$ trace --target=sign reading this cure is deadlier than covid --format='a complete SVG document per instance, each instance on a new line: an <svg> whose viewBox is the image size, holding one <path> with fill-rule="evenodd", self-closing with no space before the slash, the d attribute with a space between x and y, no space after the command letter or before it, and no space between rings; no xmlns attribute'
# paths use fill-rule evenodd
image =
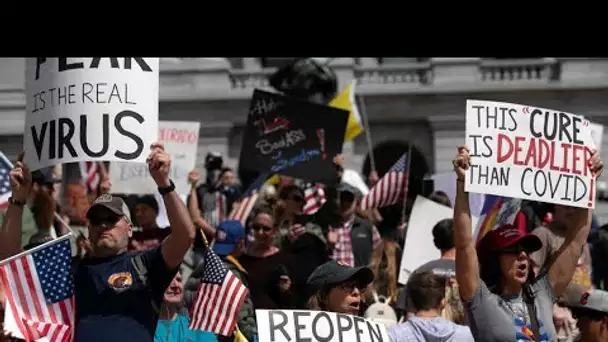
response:
<svg viewBox="0 0 608 342"><path fill-rule="evenodd" d="M559 111L517 104L486 101L468 100L466 107L466 139L470 154L472 166L467 173L465 187L466 191L533 200L564 205L588 208L594 208L595 200L595 182L593 174L589 170L588 163L595 148L592 137L590 123L584 117Z"/></svg>
<svg viewBox="0 0 608 342"><path fill-rule="evenodd" d="M54 58L41 57L26 59L26 113L24 137L25 160L33 170L56 164L83 161L121 161L144 162L149 152L149 145L157 138L158 120L159 59L138 57L114 58Z"/></svg>

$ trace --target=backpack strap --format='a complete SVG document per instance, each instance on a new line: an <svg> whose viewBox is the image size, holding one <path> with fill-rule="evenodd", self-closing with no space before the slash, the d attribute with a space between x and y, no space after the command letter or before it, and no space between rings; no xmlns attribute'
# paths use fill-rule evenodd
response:
<svg viewBox="0 0 608 342"><path fill-rule="evenodd" d="M142 258L142 254L136 254L131 258L131 262L134 269L138 277L142 284L148 288L151 293L151 291L148 282L148 271L146 266ZM160 307L153 298L151 302L153 308L158 314L160 311Z"/></svg>

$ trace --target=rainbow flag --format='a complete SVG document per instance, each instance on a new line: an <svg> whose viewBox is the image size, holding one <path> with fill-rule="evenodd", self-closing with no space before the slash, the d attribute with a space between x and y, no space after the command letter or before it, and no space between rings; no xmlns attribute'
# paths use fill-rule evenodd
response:
<svg viewBox="0 0 608 342"><path fill-rule="evenodd" d="M475 240L477 245L485 235L492 230L505 224L512 224L521 207L521 199L517 198L511 198L487 194L482 208L477 226L474 233Z"/></svg>

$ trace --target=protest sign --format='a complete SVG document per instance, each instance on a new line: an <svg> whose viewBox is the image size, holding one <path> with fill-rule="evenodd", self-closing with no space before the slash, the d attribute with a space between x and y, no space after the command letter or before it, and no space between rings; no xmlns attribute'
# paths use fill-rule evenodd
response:
<svg viewBox="0 0 608 342"><path fill-rule="evenodd" d="M440 257L440 252L434 245L432 231L434 226L443 219L453 219L453 209L438 203L432 201L419 195L417 196L413 206L407 226L408 228L401 260L398 282L405 285L411 273L424 264ZM471 216L472 222L472 232L477 226L478 217Z"/></svg>
<svg viewBox="0 0 608 342"><path fill-rule="evenodd" d="M347 341L370 342L389 342L385 326L371 321L361 317L331 312L300 310L256 310L256 317L259 337L259 341L272 342L287 342L298 341L321 342L343 342Z"/></svg>
<svg viewBox="0 0 608 342"><path fill-rule="evenodd" d="M138 57L112 58L61 58L40 57L26 59L26 113L24 135L25 160L32 170L56 164L84 161L121 161L144 162L148 154L150 144L155 140L158 127L159 73L159 59Z"/></svg>
<svg viewBox="0 0 608 342"><path fill-rule="evenodd" d="M348 111L343 110L267 92L256 89L252 98L240 155L239 168L285 175L319 183L328 183L335 181L335 172L332 161L335 155L341 154L348 115Z"/></svg>
<svg viewBox="0 0 608 342"><path fill-rule="evenodd" d="M595 200L595 180L589 169L588 164L594 148L589 121L581 116L548 109L531 107L525 105L486 101L468 100L466 107L466 142L469 148L472 166L466 174L465 187L466 191L504 196L586 208L594 208Z"/></svg>
<svg viewBox="0 0 608 342"><path fill-rule="evenodd" d="M185 195L189 193L189 185L187 179L188 174L195 166L198 146L198 142L200 126L200 122L172 121L159 121L158 141L164 143L165 149L171 156L171 163L170 176L174 183L178 194ZM147 164L143 163L113 162L110 166L110 177L112 182L113 188L120 189L120 193L127 194L149 194L157 192L157 187L150 175Z"/></svg>

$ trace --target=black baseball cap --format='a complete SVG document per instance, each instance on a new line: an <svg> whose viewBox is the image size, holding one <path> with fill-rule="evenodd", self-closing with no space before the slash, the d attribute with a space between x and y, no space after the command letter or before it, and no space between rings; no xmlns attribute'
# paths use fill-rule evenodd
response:
<svg viewBox="0 0 608 342"><path fill-rule="evenodd" d="M115 214L120 217L124 217L128 222L131 222L131 218L129 209L127 205L122 198L108 194L103 194L97 198L87 211L86 216L88 220L94 220L99 211L105 209L109 210Z"/></svg>
<svg viewBox="0 0 608 342"><path fill-rule="evenodd" d="M362 286L366 286L373 281L374 275L371 269L367 267L350 267L342 263L331 260L321 265L314 270L307 280L307 285L317 289L342 283L351 279L358 280Z"/></svg>
<svg viewBox="0 0 608 342"><path fill-rule="evenodd" d="M61 183L62 180L54 175L53 170L54 167L50 166L51 167L45 167L32 172L31 175L32 179L32 183L35 183L41 185L50 185L58 183Z"/></svg>

